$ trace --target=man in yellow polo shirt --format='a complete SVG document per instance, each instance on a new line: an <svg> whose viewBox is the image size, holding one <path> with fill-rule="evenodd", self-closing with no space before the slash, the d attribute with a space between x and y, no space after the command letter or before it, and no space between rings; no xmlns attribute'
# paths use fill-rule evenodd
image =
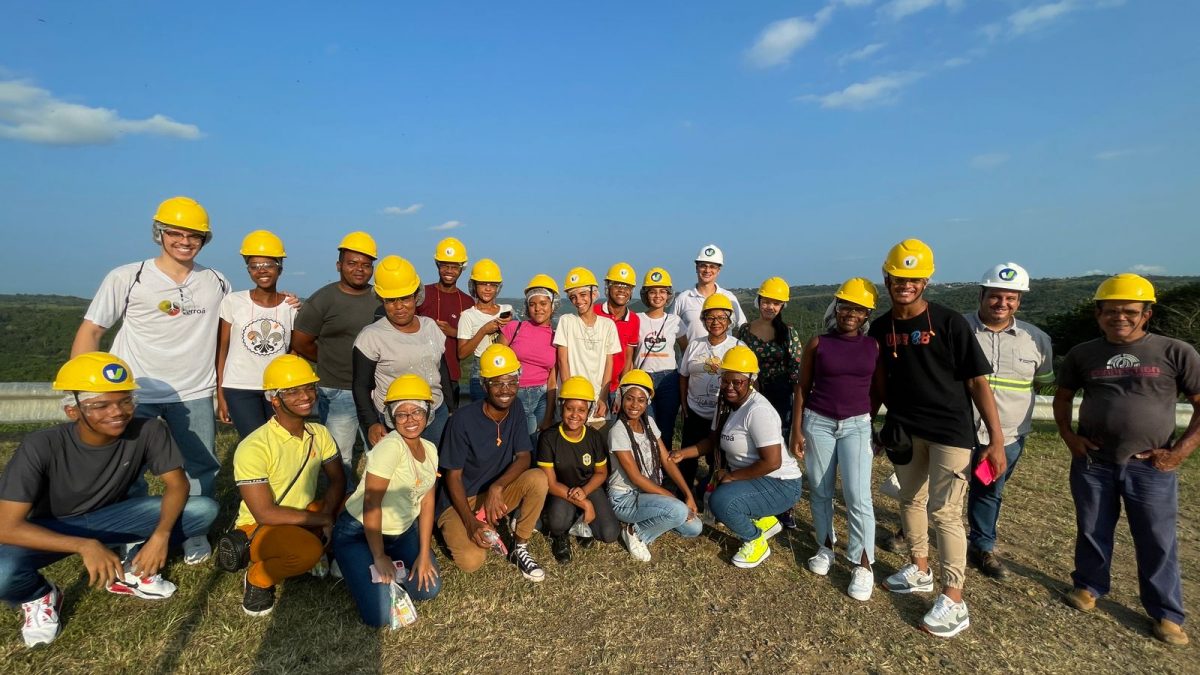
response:
<svg viewBox="0 0 1200 675"><path fill-rule="evenodd" d="M316 404L318 377L306 360L291 354L279 356L268 365L263 376L263 388L275 411L274 417L239 443L234 456L234 478L242 499L236 524L250 539L250 563L244 583L243 611L255 617L269 614L274 606L276 585L285 579L308 572L320 559L329 540L335 513L345 492L345 476L336 444L324 425L306 422ZM324 471L329 483L323 500L316 500L318 477Z"/></svg>

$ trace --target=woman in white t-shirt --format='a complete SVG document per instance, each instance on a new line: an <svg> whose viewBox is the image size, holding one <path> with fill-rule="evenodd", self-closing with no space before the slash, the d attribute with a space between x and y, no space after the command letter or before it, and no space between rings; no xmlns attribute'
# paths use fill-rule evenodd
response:
<svg viewBox="0 0 1200 675"><path fill-rule="evenodd" d="M492 259L483 258L473 265L468 284L469 293L476 301L475 305L461 313L457 331L457 350L460 361L470 355L475 356L470 376L469 393L471 401L478 401L487 397L480 376L478 359L486 348L499 341L501 331L513 318L512 306L506 304L497 304L495 300L502 286L502 276L500 268Z"/></svg>
<svg viewBox="0 0 1200 675"><path fill-rule="evenodd" d="M611 469L608 480L608 494L617 517L624 525L619 537L634 558L641 561L650 561L649 544L671 529L686 538L698 536L704 527L699 517L694 499L675 463L671 461L654 419L646 414L655 395L655 389L650 374L634 368L622 377L618 391L619 416L608 432ZM684 500L678 499L662 485L667 477L686 495Z"/></svg>
<svg viewBox="0 0 1200 675"><path fill-rule="evenodd" d="M676 342L681 332L681 318L665 311L673 296L672 280L669 274L664 268L656 267L649 270L645 276L641 291L641 300L648 308L646 312L639 314L639 343L633 366L648 373L653 383L655 392L647 414L664 432L664 442L668 448L673 446L675 424L680 407L680 393L677 366Z"/></svg>
<svg viewBox="0 0 1200 675"><path fill-rule="evenodd" d="M611 319L595 314L594 305L599 290L595 275L585 267L575 267L568 272L563 289L572 305L576 308L578 314L564 314L558 321L553 343L557 349L557 373L560 383L573 376L584 376L592 385L597 394L596 406L592 410L590 422L603 421L608 412L607 400L608 384L612 377L613 355L622 351L615 323Z"/></svg>
<svg viewBox="0 0 1200 675"><path fill-rule="evenodd" d="M802 472L795 458L784 450L780 417L766 397L754 390L753 385L759 370L757 358L750 348L740 345L729 350L722 359L720 367L721 407L728 410L728 414L719 413L713 429L720 433L670 454L671 460L677 462L695 458L714 450L714 471L709 484L715 486L708 503L714 517L745 543L731 561L736 567L749 568L761 564L770 554L768 540L783 528L775 515L793 507L800 498L802 486Z"/></svg>
<svg viewBox="0 0 1200 675"><path fill-rule="evenodd" d="M244 438L271 418L274 412L262 389L263 371L274 357L288 352L296 308L290 304L287 296L276 289L286 255L283 243L279 237L267 230L256 230L244 238L240 251L245 260L250 279L255 285L254 289L227 294L220 304L217 363L217 416L220 421L234 425L240 438Z"/></svg>

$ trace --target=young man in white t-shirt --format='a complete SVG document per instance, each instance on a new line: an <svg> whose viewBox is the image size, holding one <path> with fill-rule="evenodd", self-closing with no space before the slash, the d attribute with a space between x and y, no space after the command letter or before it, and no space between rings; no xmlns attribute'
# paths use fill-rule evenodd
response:
<svg viewBox="0 0 1200 675"><path fill-rule="evenodd" d="M737 328L746 322L746 317L735 295L717 284L717 279L723 266L723 252L713 244L707 244L698 252L695 262L697 281L694 287L681 291L676 297L669 312L681 318L682 330L678 340L678 346L681 351L686 348L688 342L706 336L706 330L700 317L705 300L716 292L727 297L733 305L732 323L729 330L732 334Z"/></svg>
<svg viewBox="0 0 1200 675"><path fill-rule="evenodd" d="M195 263L195 258L212 237L207 213L201 205L188 197L173 197L160 204L152 222L152 238L161 248L158 257L117 267L105 276L77 332L71 350L72 357L99 350L100 338L119 321L123 321L110 352L127 362L137 377L139 392L135 417L163 417L181 452L193 494L212 496L214 480L220 465L214 453L215 428L213 399L216 385L215 361L220 303L231 288L223 274ZM205 536L194 536L183 542L187 562L200 562L212 553Z"/></svg>

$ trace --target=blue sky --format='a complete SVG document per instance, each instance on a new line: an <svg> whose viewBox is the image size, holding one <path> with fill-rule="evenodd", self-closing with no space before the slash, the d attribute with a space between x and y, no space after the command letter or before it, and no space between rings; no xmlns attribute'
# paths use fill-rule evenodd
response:
<svg viewBox="0 0 1200 675"><path fill-rule="evenodd" d="M1173 274L1200 274L1196 255L1200 144L1200 3L1097 0L805 0L745 3L294 3L204 3L24 3L8 7L0 27L0 226L5 240L0 292L91 294L108 268L155 254L148 227L156 203L177 193L192 196L208 207L217 238L199 259L248 287L236 250L242 235L267 228L282 236L290 254L282 286L305 294L334 279L334 245L346 231L363 229L375 235L383 251L408 257L431 279L433 244L448 233L464 239L473 260L491 256L502 265L510 293L538 271L560 278L575 263L602 271L622 259L640 272L659 264L687 282L697 248L712 240L726 251L723 285L745 287L777 274L794 284L835 283L856 274L876 278L886 249L901 238L919 236L934 246L941 281L970 280L998 261L1015 260L1037 277L1132 270Z"/></svg>

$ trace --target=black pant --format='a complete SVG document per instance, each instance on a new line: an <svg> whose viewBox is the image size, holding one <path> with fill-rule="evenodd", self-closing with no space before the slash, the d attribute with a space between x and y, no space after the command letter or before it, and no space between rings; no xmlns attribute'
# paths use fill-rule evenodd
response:
<svg viewBox="0 0 1200 675"><path fill-rule="evenodd" d="M589 524L594 537L599 541L610 543L617 540L620 526L604 488L598 488L588 495L588 499L594 507L595 519ZM560 536L566 534L583 511L564 499L549 494L542 514L549 536Z"/></svg>
<svg viewBox="0 0 1200 675"><path fill-rule="evenodd" d="M681 447L689 447L708 437L711 432L712 418L707 418L702 416L689 406L687 406L687 414L682 426L681 435ZM684 481L696 493L695 481L698 470L698 459L684 459L677 464ZM676 485L669 488L682 499L683 497ZM712 452L720 452L719 447Z"/></svg>

